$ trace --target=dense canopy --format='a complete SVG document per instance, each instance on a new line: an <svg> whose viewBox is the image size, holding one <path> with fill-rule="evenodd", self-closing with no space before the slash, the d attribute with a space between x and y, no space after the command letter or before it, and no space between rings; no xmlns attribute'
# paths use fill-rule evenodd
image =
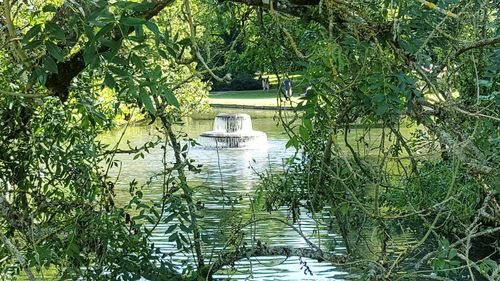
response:
<svg viewBox="0 0 500 281"><path fill-rule="evenodd" d="M142 1L66 0L2 0L0 12L0 280L20 278L39 280L48 272L57 279L124 280L211 280L216 272L234 267L236 261L257 256L302 256L342 266L364 280L500 280L500 203L499 155L500 57L499 6L497 1L443 0L312 0L146 0ZM254 192L248 210L268 210L270 216L237 221L220 227L226 247L215 253L206 251L211 242L203 226L197 187L189 179L201 169L189 155L190 148L198 144L184 133L187 117L208 110L207 98L212 87L244 87L257 82L252 76L265 75L276 80L277 90L275 119L288 135L287 147L297 151L280 169L260 174L259 189ZM155 147L164 151L161 166L153 180L138 172L125 187L111 171L119 166L118 153L142 159ZM259 220L271 220L297 232L306 242L306 248L261 243L245 230ZM311 213L311 220L338 232L347 251L341 255L334 250L324 248L302 233L296 219L303 212ZM126 131L134 121L150 124L155 138L138 146L128 143L105 144L100 136L118 128ZM175 260L174 253L162 253L151 239L153 231L161 223L169 226L164 233L186 259ZM287 99L281 79L293 75L305 92L299 100ZM388 250L402 233L410 233L415 241L396 254ZM153 184L161 187L162 197L152 201L143 196ZM273 212L285 209L289 216L287 220L274 217ZM238 201L222 191L221 200ZM128 196L117 197L117 189ZM353 130L362 132L352 138Z"/></svg>

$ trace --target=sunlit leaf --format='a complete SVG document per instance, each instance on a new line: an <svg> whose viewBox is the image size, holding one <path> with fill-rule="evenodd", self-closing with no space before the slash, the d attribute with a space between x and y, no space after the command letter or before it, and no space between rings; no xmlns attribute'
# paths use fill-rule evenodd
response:
<svg viewBox="0 0 500 281"><path fill-rule="evenodd" d="M41 29L41 25L39 24L35 25L24 35L24 36L22 40L25 44L29 42L32 38L34 38L40 33Z"/></svg>

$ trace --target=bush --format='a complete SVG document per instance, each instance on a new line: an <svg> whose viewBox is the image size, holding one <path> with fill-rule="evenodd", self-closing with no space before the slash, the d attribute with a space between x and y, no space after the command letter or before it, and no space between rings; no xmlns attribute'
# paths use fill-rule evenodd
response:
<svg viewBox="0 0 500 281"><path fill-rule="evenodd" d="M253 74L249 73L240 73L235 75L229 83L214 81L213 82L212 90L217 91L221 91L242 90L258 90L262 88L261 82L254 78Z"/></svg>

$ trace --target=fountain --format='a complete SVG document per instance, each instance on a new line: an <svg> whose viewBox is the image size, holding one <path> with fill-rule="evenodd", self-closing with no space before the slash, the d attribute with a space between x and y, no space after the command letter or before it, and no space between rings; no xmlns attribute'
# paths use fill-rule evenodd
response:
<svg viewBox="0 0 500 281"><path fill-rule="evenodd" d="M202 132L198 141L203 146L211 148L255 148L267 145L267 135L263 132L253 130L250 116L248 114L232 113L220 113L215 117L213 131Z"/></svg>

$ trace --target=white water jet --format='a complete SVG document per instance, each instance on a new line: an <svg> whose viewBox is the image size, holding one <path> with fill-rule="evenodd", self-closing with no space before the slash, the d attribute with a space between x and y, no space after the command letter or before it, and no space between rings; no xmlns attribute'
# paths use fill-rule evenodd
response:
<svg viewBox="0 0 500 281"><path fill-rule="evenodd" d="M215 117L213 131L203 132L199 137L198 141L202 146L212 148L257 148L267 146L267 135L263 132L253 130L250 116L248 114L232 113L231 114L225 113L220 113Z"/></svg>

